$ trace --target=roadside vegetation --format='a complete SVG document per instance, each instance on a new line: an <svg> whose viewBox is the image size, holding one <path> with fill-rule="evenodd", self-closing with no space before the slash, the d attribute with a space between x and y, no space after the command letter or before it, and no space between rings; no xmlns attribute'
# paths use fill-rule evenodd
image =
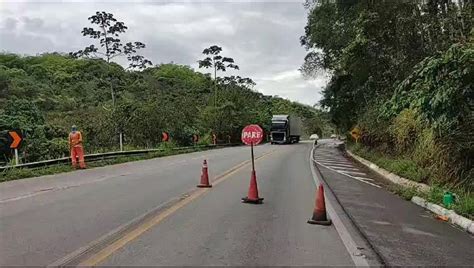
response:
<svg viewBox="0 0 474 268"><path fill-rule="evenodd" d="M87 169L129 162L149 159L173 155L195 152L212 149L214 147L201 147L197 146L179 150L173 150L177 147L172 143L162 143L158 148L163 150L148 153L137 156L121 156L113 158L96 160L91 162L87 162ZM55 165L36 168L13 168L0 171L0 182L40 176L46 175L50 175L74 171L75 169L71 167L70 163L64 163Z"/></svg>
<svg viewBox="0 0 474 268"><path fill-rule="evenodd" d="M24 163L69 156L67 140L71 125L75 124L83 134L86 153L119 151L119 140L122 135L125 149L155 148L161 144L162 131L166 131L177 146L191 146L193 133L200 135L200 143L210 143L212 133L216 134L218 143L239 142L241 129L247 124L256 123L268 131L272 114L296 114L303 118L307 134L329 135L331 127L325 113L310 106L304 105L276 96L269 96L259 93L254 80L236 75L225 76L227 69L239 69L235 59L221 56L224 51L218 45L203 49L203 55L195 55L201 68L211 68L212 75L199 72L188 66L171 63L154 65L138 53L146 49L145 44L138 41L123 43L127 28L110 13L99 12L89 18L93 27L84 28L82 35L92 38L90 46L72 53L47 53L35 56L24 56L6 53L0 53L0 139L5 139L7 130L20 129L26 139L20 149L20 161ZM0 165L12 162L12 151L7 148L0 148ZM128 63L127 67L113 62L119 58ZM103 31L102 22L109 31ZM107 37L117 34L120 38Z"/></svg>
<svg viewBox="0 0 474 268"><path fill-rule="evenodd" d="M358 127L362 133L359 145L352 147L354 152L399 175L415 181L429 184L435 192L439 189L455 191L460 199L455 208L463 214L472 216L474 204L474 89L474 18L472 1L437 0L415 1L372 1L368 0L348 1L320 1L307 1L309 12L307 25L301 43L309 50L301 71L309 76L326 72L331 75L331 80L323 92L322 107L328 110L330 119L341 135L347 135L348 141L353 140L349 134L351 129ZM427 197L436 203L440 203L440 195L434 193Z"/></svg>
<svg viewBox="0 0 474 268"><path fill-rule="evenodd" d="M407 200L411 200L412 197L416 195L422 197L430 202L443 206L443 195L447 192L452 192L455 196L455 203L448 209L452 209L457 213L474 220L474 195L467 189L461 186L456 187L448 184L430 183L430 171L422 166L418 165L415 161L395 155L384 154L375 149L371 149L364 145L353 143L348 143L347 148L352 152L366 159L382 168L400 176L418 182L430 184L430 192L425 192L419 191L412 187L408 187L392 184L387 188Z"/></svg>

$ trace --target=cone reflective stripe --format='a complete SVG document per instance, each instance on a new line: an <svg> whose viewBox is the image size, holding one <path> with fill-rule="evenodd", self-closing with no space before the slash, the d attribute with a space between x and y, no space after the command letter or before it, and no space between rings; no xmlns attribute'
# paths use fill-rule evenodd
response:
<svg viewBox="0 0 474 268"><path fill-rule="evenodd" d="M255 170L252 170L250 184L247 197L242 198L242 202L247 203L261 204L264 199L265 198L260 198L258 194L258 188L257 183Z"/></svg>
<svg viewBox="0 0 474 268"><path fill-rule="evenodd" d="M315 208L314 209L312 218L306 222L312 224L327 225L331 225L331 220L327 218L326 210L325 205L324 190L322 185L320 184L316 192Z"/></svg>
<svg viewBox="0 0 474 268"><path fill-rule="evenodd" d="M208 169L207 162L205 159L203 162L201 177L201 180L199 185L196 186L202 188L208 188L213 186L209 183Z"/></svg>

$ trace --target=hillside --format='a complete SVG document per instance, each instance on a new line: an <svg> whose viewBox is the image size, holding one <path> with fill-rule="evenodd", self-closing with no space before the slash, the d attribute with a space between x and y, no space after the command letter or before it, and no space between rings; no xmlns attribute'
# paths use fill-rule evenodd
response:
<svg viewBox="0 0 474 268"><path fill-rule="evenodd" d="M140 71L129 71L117 64L98 59L78 59L58 54L45 54L38 56L22 56L11 54L0 54L0 129L4 131L11 129L21 129L26 139L21 151L22 161L28 162L68 155L67 136L71 126L75 124L84 134L86 152L117 150L119 145L119 132L123 133L125 148L157 147L160 143L163 130L169 132L173 142L179 145L190 145L192 134L199 134L202 142L210 142L210 132L216 133L220 142L239 141L241 128L248 123L256 123L268 130L272 113L290 113L297 114L304 118L307 133L330 133L330 127L323 113L311 107L274 96L266 96L253 89L254 84L238 77L230 77L218 78L217 107L214 107L214 80L209 76L195 71L187 66L172 64L163 64ZM115 107L112 102L111 93L112 86L116 96ZM2 158L6 161L12 155L4 154Z"/></svg>

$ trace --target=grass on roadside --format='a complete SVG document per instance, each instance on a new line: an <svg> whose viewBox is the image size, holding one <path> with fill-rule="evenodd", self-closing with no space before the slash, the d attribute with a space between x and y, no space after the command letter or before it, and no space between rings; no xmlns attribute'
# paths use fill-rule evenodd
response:
<svg viewBox="0 0 474 268"><path fill-rule="evenodd" d="M411 187L407 187L392 184L387 189L407 200L409 200L415 195L419 196L430 202L443 206L443 196L448 191L455 195L455 202L452 206L448 208L454 210L458 214L471 219L474 219L474 195L473 193L461 188L453 188L446 185L430 185L430 191L425 193ZM413 161L409 159L396 158L394 157L385 155L380 152L372 150L359 144L346 144L347 148L354 153L397 175L417 182L430 183L429 175L431 174L426 170L419 166Z"/></svg>
<svg viewBox="0 0 474 268"><path fill-rule="evenodd" d="M56 165L37 168L14 168L5 170L0 173L0 182L41 176L57 174L61 173L74 171L74 170L69 163L67 164L60 164ZM128 162L148 159L180 154L188 153L207 150L212 148L200 147L196 147L192 148L180 150L172 150L172 148L168 148L162 151L158 151L139 156L120 156L115 158L99 160L98 161L88 162L87 165L88 169L98 167Z"/></svg>
<svg viewBox="0 0 474 268"><path fill-rule="evenodd" d="M410 201L413 196L418 195L419 195L419 193L416 188L412 187L405 187L401 185L393 184L389 184L388 189L390 191L400 196L404 199Z"/></svg>
<svg viewBox="0 0 474 268"><path fill-rule="evenodd" d="M457 213L461 215L474 220L474 194L468 192L463 189L455 188L456 189L441 186L437 185L432 185L430 191L427 193L420 193L419 195L424 198L428 201L442 206L444 207L443 202L443 197L445 193L449 191L449 192L453 193L455 197L455 201L452 206L446 208L454 210Z"/></svg>
<svg viewBox="0 0 474 268"><path fill-rule="evenodd" d="M430 173L429 171L419 166L413 161L410 159L399 157L394 157L385 155L377 151L371 150L364 146L360 144L349 144L348 147L351 151L364 158L393 173L416 182L426 183L429 181Z"/></svg>

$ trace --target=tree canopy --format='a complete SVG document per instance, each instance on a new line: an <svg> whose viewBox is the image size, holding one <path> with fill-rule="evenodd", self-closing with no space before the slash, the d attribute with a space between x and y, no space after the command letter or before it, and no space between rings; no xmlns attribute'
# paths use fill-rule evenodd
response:
<svg viewBox="0 0 474 268"><path fill-rule="evenodd" d="M210 141L211 130L217 134L219 142L227 142L228 135L234 143L240 140L240 131L246 124L256 123L268 130L272 113L290 113L297 114L308 120L321 117L321 123L327 123L321 112L311 107L277 97L267 96L252 89L256 85L251 79L232 76L219 79L216 84L219 91L217 106L213 105L213 94L214 80L208 75L195 71L188 66L173 64L163 64L143 70L130 71L117 64L100 59L75 58L65 55L54 53L26 57L10 54L0 54L0 130L21 129L26 139L21 151L22 161L33 161L54 158L68 155L67 138L71 125L76 124L83 133L86 152L110 151L118 149L118 139L115 128L118 121L124 134L124 141L126 148L156 147L160 144L162 131L169 131L173 143L180 145L190 145L192 134L200 134L203 142ZM116 109L112 110L109 84L101 78L110 72L116 80ZM312 124L310 131L321 128ZM2 155L2 160L12 156Z"/></svg>
<svg viewBox="0 0 474 268"><path fill-rule="evenodd" d="M305 75L312 76L323 71L331 74L331 79L323 92L322 106L327 109L331 120L341 132L346 133L357 125L364 131L362 141L365 145L414 160L433 171L434 177L440 180L474 186L473 159L473 110L474 106L473 83L473 30L474 18L472 1L439 0L391 1L354 0L316 0L306 2L309 12L305 33L300 42L309 51L301 68ZM426 144L432 145L428 154Z"/></svg>

